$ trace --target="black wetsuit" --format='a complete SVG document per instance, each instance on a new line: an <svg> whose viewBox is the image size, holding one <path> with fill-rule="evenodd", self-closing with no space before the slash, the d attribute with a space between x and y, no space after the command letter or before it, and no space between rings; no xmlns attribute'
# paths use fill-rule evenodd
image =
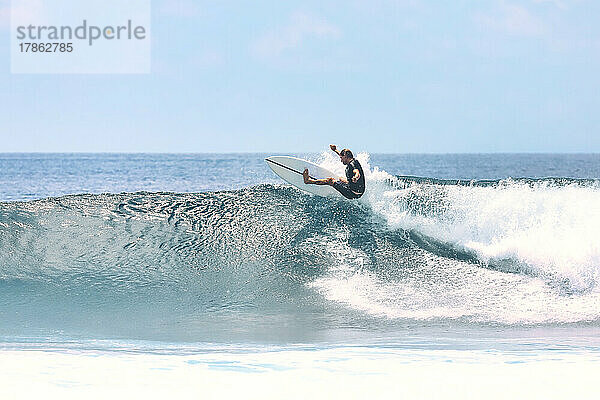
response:
<svg viewBox="0 0 600 400"><path fill-rule="evenodd" d="M364 194L365 188L365 181L364 174L362 168L360 164L356 159L352 159L352 161L348 164L347 164L345 172L348 183L337 181L332 186L341 193L345 197L349 199L355 199L359 198ZM354 169L359 169L360 176L357 182L353 182L352 179L354 175Z"/></svg>

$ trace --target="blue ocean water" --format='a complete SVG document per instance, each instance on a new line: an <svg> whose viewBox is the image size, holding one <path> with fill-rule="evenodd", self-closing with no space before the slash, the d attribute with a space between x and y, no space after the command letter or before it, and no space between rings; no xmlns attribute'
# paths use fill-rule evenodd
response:
<svg viewBox="0 0 600 400"><path fill-rule="evenodd" d="M143 191L156 192L198 192L239 189L264 183L273 184L281 183L264 164L263 158L272 154L84 154L0 153L0 201L28 200L82 193L113 193ZM589 179L600 179L600 154L449 154L445 155L393 154L376 154L371 156L372 164L393 175L447 179L480 180L485 179L498 180L508 178L540 178L555 177ZM322 155L312 154L292 154L305 158L319 159Z"/></svg>
<svg viewBox="0 0 600 400"><path fill-rule="evenodd" d="M126 349L147 354L210 351L237 346L247 350L260 346L301 346L308 351L354 345L424 354L431 350L522 352L542 358L552 354L598 354L600 339L600 154L369 155L363 152L357 156L366 171L367 193L357 202L312 196L285 184L268 169L263 154L0 154L0 341L4 350L40 348L81 349ZM342 176L343 167L332 154L301 154Z"/></svg>

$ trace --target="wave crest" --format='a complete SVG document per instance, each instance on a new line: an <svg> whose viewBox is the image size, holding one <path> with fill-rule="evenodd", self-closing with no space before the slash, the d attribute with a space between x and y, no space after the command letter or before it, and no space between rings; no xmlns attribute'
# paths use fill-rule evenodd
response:
<svg viewBox="0 0 600 400"><path fill-rule="evenodd" d="M96 315L124 310L156 317L159 311L186 327L209 314L228 312L255 312L259 314L329 315L326 323L339 324L340 304L346 311L395 319L464 319L477 322L529 323L596 321L600 318L600 250L596 238L600 236L600 189L595 181L543 180L510 180L466 183L393 176L370 166L367 154L359 154L367 179L367 192L359 202L318 198L286 186L261 185L243 190L212 193L135 193L68 196L30 202L0 203L0 284L7 311L40 308L35 312L57 315L57 305ZM325 155L319 160L323 166L339 173L339 161ZM26 294L35 289L37 298Z"/></svg>

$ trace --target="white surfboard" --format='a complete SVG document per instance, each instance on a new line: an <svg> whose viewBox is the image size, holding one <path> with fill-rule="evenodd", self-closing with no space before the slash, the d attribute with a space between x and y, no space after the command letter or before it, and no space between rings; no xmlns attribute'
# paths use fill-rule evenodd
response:
<svg viewBox="0 0 600 400"><path fill-rule="evenodd" d="M266 163L273 171L276 174L287 182L295 186L300 189L316 195L327 197L343 197L339 192L329 185L324 185L304 184L302 173L308 167L310 177L314 179L321 179L331 177L338 179L334 173L311 162L299 158L284 156L273 156L265 159Z"/></svg>

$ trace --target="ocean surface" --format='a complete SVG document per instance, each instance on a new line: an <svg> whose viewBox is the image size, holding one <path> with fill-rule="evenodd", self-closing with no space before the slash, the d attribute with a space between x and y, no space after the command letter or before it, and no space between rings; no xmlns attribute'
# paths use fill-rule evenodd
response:
<svg viewBox="0 0 600 400"><path fill-rule="evenodd" d="M0 392L13 398L46 393L75 398L91 390L98 397L144 393L150 397L195 394L218 398L232 394L221 383L232 382L250 397L329 397L362 398L366 396L457 397L484 395L488 398L514 398L525 393L532 398L591 398L600 359L600 154L480 154L466 155L357 154L367 177L367 193L358 201L315 197L283 183L264 163L265 154L0 154L0 382ZM333 153L299 154L342 176L344 167Z"/></svg>

